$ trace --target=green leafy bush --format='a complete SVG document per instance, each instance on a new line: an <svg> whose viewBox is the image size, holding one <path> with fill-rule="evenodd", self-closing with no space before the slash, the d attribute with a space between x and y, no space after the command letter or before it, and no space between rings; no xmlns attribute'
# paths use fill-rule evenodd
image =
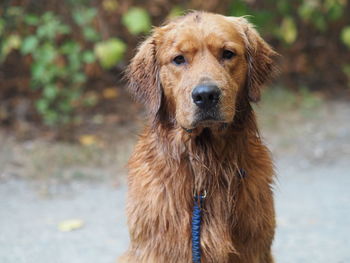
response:
<svg viewBox="0 0 350 263"><path fill-rule="evenodd" d="M10 19L7 20L13 22L12 26L17 28L16 33L10 33L4 38L1 53L1 59L4 60L9 53L14 49L18 49L23 56L30 56L32 61L30 66L31 78L31 88L39 92L40 96L35 100L35 106L38 112L42 117L44 123L51 126L56 125L67 124L73 120L73 114L83 93L84 88L84 84L87 78L84 72L84 65L95 62L95 55L92 49L86 48L77 40L72 37L73 29L71 25L64 23L60 17L51 12L46 12L41 15L31 14L26 14L20 7L11 7L9 10ZM99 35L92 25L92 21L96 15L96 10L92 8L77 9L73 17L77 26L82 29L81 33L84 39L85 43L93 43L100 39ZM4 19L0 23L4 29L6 25ZM7 31L12 32L11 27Z"/></svg>
<svg viewBox="0 0 350 263"><path fill-rule="evenodd" d="M31 89L40 90L40 96L35 103L36 108L41 115L45 123L49 125L66 124L72 120L76 102L81 97L83 90L83 85L86 80L86 76L83 71L84 65L95 61L95 54L90 50L84 49L80 43L68 37L72 30L70 26L62 22L59 17L49 11L40 16L36 16L32 14L24 15L24 23L28 26L33 26L35 30L23 38L20 49L22 55L30 55L33 60L31 67ZM98 34L89 24L95 15L94 9L87 9L87 12L76 12L74 18L78 25L84 26L83 34L86 41L93 41L99 39ZM63 40L58 41L58 38Z"/></svg>
<svg viewBox="0 0 350 263"><path fill-rule="evenodd" d="M31 77L30 87L39 94L35 102L35 106L44 123L50 126L68 124L74 120L74 113L81 103L87 78L83 68L88 64L93 63L98 59L103 68L110 69L121 61L126 49L125 43L118 38L114 38L101 41L100 33L92 25L98 11L94 8L88 8L81 5L73 6L72 19L74 23L64 23L62 18L53 12L47 11L40 15L32 13L26 13L22 7L10 7L7 11L8 19L0 18L0 33L4 36L0 41L0 64L14 50L19 50L20 54L31 59L30 69ZM142 17L143 13L136 9L131 12L131 17ZM133 32L139 30L143 31L147 28L143 25L142 29L135 27ZM90 102L82 104L91 106Z"/></svg>
<svg viewBox="0 0 350 263"><path fill-rule="evenodd" d="M26 8L19 6L10 6L6 11L6 16L0 18L0 64L4 61L13 50L18 50L22 56L31 58L30 69L31 77L30 88L36 91L39 95L34 102L37 111L45 124L52 126L66 124L73 122L76 109L82 105L91 105L90 100L85 103L81 103L84 93L85 84L88 77L84 71L85 66L96 61L105 69L110 69L118 64L122 60L127 48L124 41L116 37L102 40L100 34L94 27L94 22L97 15L97 9L88 7L84 1L66 1L66 5L72 8L71 19L68 24L61 16L49 10L40 14L26 12ZM136 35L149 32L151 25L150 15L144 8L132 7L122 16L122 22L131 34Z"/></svg>
<svg viewBox="0 0 350 263"><path fill-rule="evenodd" d="M345 46L350 52L350 36L349 1L343 0L300 0L296 1L284 0L250 1L246 0L236 0L231 2L231 7L228 15L239 16L247 15L249 20L256 25L256 27L264 37L269 39L277 49L282 50L284 57L292 56L293 61L300 61L300 64L291 64L289 68L284 69L296 80L301 79L308 81L308 86L316 86L316 88L326 89L330 88L329 82L335 83L333 86L346 86L346 83L339 82L339 79L344 79L344 75L348 81L347 86L350 86L350 80L348 72L340 69L348 68L349 54L344 48ZM336 59L339 69L332 68L329 63L324 63L331 60L333 64ZM319 71L327 71L331 70L332 74L325 74L321 77ZM294 73L299 73L304 76L295 78ZM320 83L326 83L321 87ZM292 83L295 86L297 82Z"/></svg>
<svg viewBox="0 0 350 263"><path fill-rule="evenodd" d="M271 1L273 0L267 1L260 9L258 4L254 4L249 1L238 0L231 3L230 15L237 16L248 15L248 18L256 25L258 30L265 34L270 34L280 40L287 44L292 44L297 40L298 34L298 26L305 24L310 26L320 32L326 32L329 28L331 24L343 18L346 9L347 1L341 0L327 0L323 1L319 0L305 0L291 1L287 0Z"/></svg>

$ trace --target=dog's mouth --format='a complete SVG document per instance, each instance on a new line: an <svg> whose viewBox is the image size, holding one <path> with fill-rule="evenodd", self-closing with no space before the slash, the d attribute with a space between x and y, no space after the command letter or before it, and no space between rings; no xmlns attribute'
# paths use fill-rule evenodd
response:
<svg viewBox="0 0 350 263"><path fill-rule="evenodd" d="M206 127L210 127L219 123L223 123L225 121L224 120L218 110L214 109L213 110L205 111L197 111L195 115L194 121L193 121L191 126L194 127L199 127L197 126Z"/></svg>
<svg viewBox="0 0 350 263"><path fill-rule="evenodd" d="M209 119L211 120L204 120L196 123L189 128L187 127L182 127L186 132L191 134L193 133L197 134L204 130L205 129L213 130L214 131L218 132L222 132L226 130L229 126L229 123L222 120L215 120Z"/></svg>

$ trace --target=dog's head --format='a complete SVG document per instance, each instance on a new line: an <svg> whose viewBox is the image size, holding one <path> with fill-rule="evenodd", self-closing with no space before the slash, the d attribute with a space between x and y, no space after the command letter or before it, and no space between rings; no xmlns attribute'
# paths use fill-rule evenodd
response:
<svg viewBox="0 0 350 263"><path fill-rule="evenodd" d="M249 101L256 102L260 99L260 87L271 77L274 67L274 58L277 54L270 47L259 35L255 29L243 17L227 17L220 15L202 12L194 12L168 23L161 27L155 28L152 35L140 46L127 71L131 91L139 101L143 102L156 121L169 120L186 129L192 129L196 127L209 127L213 125L233 122L236 110L237 98Z"/></svg>

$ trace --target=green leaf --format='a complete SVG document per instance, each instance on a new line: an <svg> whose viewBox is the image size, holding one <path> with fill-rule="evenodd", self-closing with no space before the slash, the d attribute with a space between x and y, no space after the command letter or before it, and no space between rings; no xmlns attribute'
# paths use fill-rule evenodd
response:
<svg viewBox="0 0 350 263"><path fill-rule="evenodd" d="M93 20L97 13L97 10L94 8L85 8L83 9L78 9L73 12L73 18L76 24L80 25L81 26L85 25L89 23Z"/></svg>
<svg viewBox="0 0 350 263"><path fill-rule="evenodd" d="M341 32L341 39L344 44L349 48L350 48L350 26L347 26L343 28Z"/></svg>
<svg viewBox="0 0 350 263"><path fill-rule="evenodd" d="M95 54L99 61L102 66L103 67L107 69L111 68L117 64L123 57L124 54L126 50L126 46L124 42L119 39L115 38L113 38L106 41L96 44L94 50Z"/></svg>
<svg viewBox="0 0 350 263"><path fill-rule="evenodd" d="M21 48L21 52L23 55L27 55L27 54L31 53L37 48L39 40L34 36L28 36L23 40Z"/></svg>
<svg viewBox="0 0 350 263"><path fill-rule="evenodd" d="M85 27L83 28L83 32L84 38L88 41L94 42L98 40L99 40L99 35L98 33L94 28L90 27Z"/></svg>
<svg viewBox="0 0 350 263"><path fill-rule="evenodd" d="M40 82L41 79L44 74L45 70L45 64L38 62L37 62L32 65L31 70L32 79L35 81ZM32 86L33 89L37 89L37 87L36 86Z"/></svg>
<svg viewBox="0 0 350 263"><path fill-rule="evenodd" d="M53 20L56 20L56 16L50 11L46 12L42 15L43 22L49 22Z"/></svg>
<svg viewBox="0 0 350 263"><path fill-rule="evenodd" d="M81 54L79 53L72 53L68 54L68 59L69 63L68 65L70 70L73 71L79 71L82 65L82 61Z"/></svg>
<svg viewBox="0 0 350 263"><path fill-rule="evenodd" d="M61 102L58 105L59 110L65 113L67 113L72 112L73 108L71 102L71 101L66 99L66 100L59 101Z"/></svg>
<svg viewBox="0 0 350 263"><path fill-rule="evenodd" d="M309 21L312 17L313 14L316 9L316 8L313 2L306 1L302 1L304 2L299 6L298 11L299 16L305 21Z"/></svg>
<svg viewBox="0 0 350 263"><path fill-rule="evenodd" d="M91 63L95 61L95 56L93 52L91 51L85 51L83 52L83 56L82 58L85 63Z"/></svg>
<svg viewBox="0 0 350 263"><path fill-rule="evenodd" d="M58 94L58 90L55 84L50 84L46 86L45 86L43 90L43 93L44 97L50 100L54 100L52 99L56 98L57 94Z"/></svg>
<svg viewBox="0 0 350 263"><path fill-rule="evenodd" d="M76 74L72 75L72 82L75 83L84 83L86 81L86 77L84 73L74 73Z"/></svg>
<svg viewBox="0 0 350 263"><path fill-rule="evenodd" d="M333 4L330 8L328 12L328 16L330 17L330 20L335 21L341 18L344 12L344 8L345 9L342 5L338 4Z"/></svg>
<svg viewBox="0 0 350 263"><path fill-rule="evenodd" d="M39 113L43 113L41 114L45 113L49 106L48 101L44 99L40 99L36 101L35 105Z"/></svg>
<svg viewBox="0 0 350 263"><path fill-rule="evenodd" d="M71 29L69 26L61 22L59 18L55 15L50 12L46 12L42 17L37 29L36 34L40 39L49 39L50 41L54 41L56 36L59 34L66 34L70 33Z"/></svg>
<svg viewBox="0 0 350 263"><path fill-rule="evenodd" d="M24 19L25 23L31 26L35 26L39 24L39 17L37 15L33 14L29 14L25 15Z"/></svg>
<svg viewBox="0 0 350 263"><path fill-rule="evenodd" d="M123 13L122 20L123 24L128 28L129 32L135 35L142 33L147 33L151 28L151 24L150 17L146 10L136 7L134 7L130 9L124 14Z"/></svg>
<svg viewBox="0 0 350 263"><path fill-rule="evenodd" d="M291 44L295 42L296 38L297 38L298 32L296 25L292 17L285 17L282 21L282 22L280 30L280 34L282 38L287 44Z"/></svg>
<svg viewBox="0 0 350 263"><path fill-rule="evenodd" d="M58 29L58 32L62 34L67 34L71 33L71 29L70 26L63 24L61 24Z"/></svg>
<svg viewBox="0 0 350 263"><path fill-rule="evenodd" d="M74 41L66 41L61 45L60 50L63 54L67 55L73 53L78 53L80 49L80 47L78 43Z"/></svg>
<svg viewBox="0 0 350 263"><path fill-rule="evenodd" d="M85 24L84 23L84 20L82 12L78 11L74 12L73 13L73 18L76 24L81 25Z"/></svg>
<svg viewBox="0 0 350 263"><path fill-rule="evenodd" d="M35 54L35 59L36 59L42 63L45 64L51 64L54 60L56 56L56 50L52 43L48 42L41 46L40 45L40 50L38 50Z"/></svg>

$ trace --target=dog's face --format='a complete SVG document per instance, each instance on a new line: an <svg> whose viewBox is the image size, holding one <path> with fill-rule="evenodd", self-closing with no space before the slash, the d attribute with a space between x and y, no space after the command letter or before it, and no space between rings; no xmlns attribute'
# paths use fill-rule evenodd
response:
<svg viewBox="0 0 350 263"><path fill-rule="evenodd" d="M235 116L237 96L254 102L260 99L260 86L267 80L273 69L273 58L276 54L260 37L244 18L225 17L220 15L200 12L194 12L154 30L153 35L143 43L128 70L132 92L149 108L151 114L156 115L163 108L168 116L174 119L178 125L186 129L192 129L198 126L209 127L213 125L232 122Z"/></svg>
<svg viewBox="0 0 350 263"><path fill-rule="evenodd" d="M159 48L158 58L161 66L160 71L160 79L166 99L171 98L175 112L175 117L180 126L187 128L193 128L199 125L209 125L215 122L232 122L235 111L235 102L239 87L243 86L247 70L247 63L245 57L245 45L241 35L232 22L221 16L208 15L197 16L184 19L169 25L161 29L163 36Z"/></svg>

